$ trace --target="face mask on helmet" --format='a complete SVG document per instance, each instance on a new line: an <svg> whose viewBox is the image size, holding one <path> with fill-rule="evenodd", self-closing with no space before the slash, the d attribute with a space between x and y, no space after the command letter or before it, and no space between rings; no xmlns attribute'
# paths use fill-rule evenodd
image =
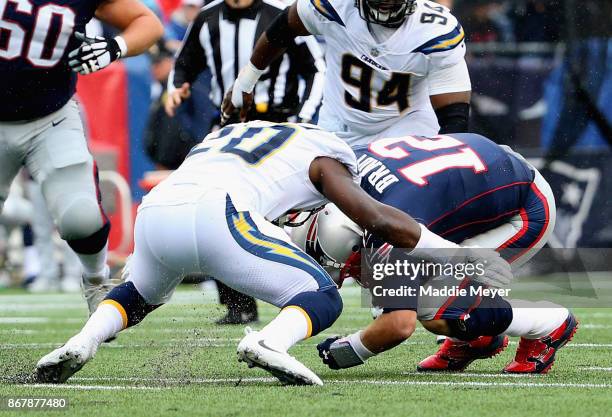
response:
<svg viewBox="0 0 612 417"><path fill-rule="evenodd" d="M416 0L355 0L355 5L359 10L360 17L368 22L394 28L398 27L403 23L407 16L411 15L416 10Z"/></svg>
<svg viewBox="0 0 612 417"><path fill-rule="evenodd" d="M348 277L349 264L358 260L362 239L362 232L360 228L340 211L334 204L328 204L302 225L292 230L291 237L294 242L309 255L315 259L330 275L340 287L343 280Z"/></svg>

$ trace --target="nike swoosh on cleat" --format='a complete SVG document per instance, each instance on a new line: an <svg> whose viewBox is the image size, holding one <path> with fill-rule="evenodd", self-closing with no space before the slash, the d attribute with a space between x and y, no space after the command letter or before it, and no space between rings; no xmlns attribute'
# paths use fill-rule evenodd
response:
<svg viewBox="0 0 612 417"><path fill-rule="evenodd" d="M276 350L271 348L265 344L263 340L259 340L258 343L260 346L266 349L277 353L281 354L283 353Z"/></svg>
<svg viewBox="0 0 612 417"><path fill-rule="evenodd" d="M66 121L66 117L63 118L56 122L54 121L52 122L52 126L55 127L62 123L65 119Z"/></svg>

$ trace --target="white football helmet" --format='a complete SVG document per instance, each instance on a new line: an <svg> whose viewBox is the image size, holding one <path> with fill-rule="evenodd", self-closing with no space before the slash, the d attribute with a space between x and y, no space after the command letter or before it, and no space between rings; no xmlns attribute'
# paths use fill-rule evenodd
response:
<svg viewBox="0 0 612 417"><path fill-rule="evenodd" d="M292 241L324 267L337 284L341 286L344 279L352 275L350 269L355 266L350 261L359 263L359 255L362 244L363 230L352 221L334 205L330 203L311 217L303 224L293 229L291 235Z"/></svg>

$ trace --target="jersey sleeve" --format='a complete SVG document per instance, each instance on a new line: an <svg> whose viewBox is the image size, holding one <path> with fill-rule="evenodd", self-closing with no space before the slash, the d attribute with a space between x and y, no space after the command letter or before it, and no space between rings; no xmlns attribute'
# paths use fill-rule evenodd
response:
<svg viewBox="0 0 612 417"><path fill-rule="evenodd" d="M465 44L465 34L463 28L456 18L449 12L447 8L438 5L421 8L417 17L419 21L421 39L418 47L412 51L416 53L422 53L428 58L429 64L429 72L435 71L444 68L454 66L464 61L465 53L466 49ZM442 13L437 10L444 10Z"/></svg>
<svg viewBox="0 0 612 417"><path fill-rule="evenodd" d="M333 4L334 0L297 0L297 9L300 19L308 31L314 35L324 35L325 25L329 24L330 22L344 26L344 23Z"/></svg>
<svg viewBox="0 0 612 417"><path fill-rule="evenodd" d="M344 165L349 171L353 177L354 183L359 183L360 178L356 156L352 148L345 142L332 133L324 130L317 126L303 123L298 125L302 128L302 133L306 135L307 139L316 147L317 151L312 156L324 156L335 159Z"/></svg>
<svg viewBox="0 0 612 417"><path fill-rule="evenodd" d="M429 96L448 93L471 91L471 83L466 61L462 59L460 62L452 66L441 68L436 68L431 71L428 76L428 80Z"/></svg>

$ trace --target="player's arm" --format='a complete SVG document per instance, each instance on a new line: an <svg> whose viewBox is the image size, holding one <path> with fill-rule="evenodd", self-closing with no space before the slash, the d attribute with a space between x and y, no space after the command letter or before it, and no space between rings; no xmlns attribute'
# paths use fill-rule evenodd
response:
<svg viewBox="0 0 612 417"><path fill-rule="evenodd" d="M96 17L106 23L121 31L120 35L126 43L126 50L122 52L122 57L126 57L138 55L144 52L163 36L164 29L162 24L152 11L148 8L139 0L106 0L99 5L96 11Z"/></svg>
<svg viewBox="0 0 612 417"><path fill-rule="evenodd" d="M205 17L202 12L189 27L187 31L169 77L167 87L168 95L164 105L166 113L170 116L173 117L177 108L185 99L189 98L191 91L191 86L197 78L207 67L207 62L205 52L199 39L200 32L205 21Z"/></svg>
<svg viewBox="0 0 612 417"><path fill-rule="evenodd" d="M429 88L430 100L436 114L440 128L439 133L443 134L468 132L469 111L471 96L471 83L467 65L463 56L459 57L460 53L456 52L453 56L442 58L437 57L432 61L436 63L435 69L431 70L427 77Z"/></svg>
<svg viewBox="0 0 612 417"><path fill-rule="evenodd" d="M352 176L346 167L337 160L326 157L321 157L314 160L310 168L310 180L324 196L337 206L341 211L362 228L367 230L398 248L414 248L421 237L421 229L418 223L409 215L397 209L379 202L372 198L355 183Z"/></svg>
<svg viewBox="0 0 612 417"><path fill-rule="evenodd" d="M226 122L236 109L240 109L240 121L246 121L246 116L252 103L252 91L257 81L271 63L285 52L288 46L292 44L297 36L305 36L310 34L304 25L297 11L297 1L279 14L257 41L249 62L240 72L232 88L226 92L222 105L222 125Z"/></svg>
<svg viewBox="0 0 612 417"><path fill-rule="evenodd" d="M456 249L460 246L431 232L424 226L418 223L409 215L399 210L376 201L356 184L347 168L337 160L325 157L316 159L311 165L309 175L311 181L320 192L359 226L370 231L397 248L413 249L410 254L435 261L435 249ZM416 312L408 309L386 311L364 330L342 338L329 338L317 346L320 355L325 363L333 369L345 368L362 364L370 357L394 347L404 341L413 333L416 322ZM490 275L504 279L511 275L509 267L504 261L498 265L492 258ZM489 260L478 259L485 266ZM466 262L473 261L466 257ZM500 259L498 253L492 252Z"/></svg>
<svg viewBox="0 0 612 417"><path fill-rule="evenodd" d="M358 225L374 233L397 248L434 247L455 247L458 246L432 233L418 223L406 213L376 201L357 185L346 167L336 160L324 157L316 159L310 166L310 179L317 189ZM329 338L317 346L321 357L333 369L345 368L362 364L371 356L392 348L411 336L416 324L416 313L411 310L397 310L380 316L366 329L343 338Z"/></svg>
<svg viewBox="0 0 612 417"><path fill-rule="evenodd" d="M163 34L163 26L153 12L137 0L106 0L100 4L96 10L96 16L104 22L120 30L121 34L114 38L94 37L87 36L83 33L75 33L76 38L83 42L81 46L71 51L68 56L68 63L72 70L83 75L98 71L106 67L119 58L141 54L156 42Z"/></svg>
<svg viewBox="0 0 612 417"><path fill-rule="evenodd" d="M447 93L441 94L429 97L435 112L440 127L439 134L462 133L469 132L469 115L471 91L463 91L465 92Z"/></svg>

